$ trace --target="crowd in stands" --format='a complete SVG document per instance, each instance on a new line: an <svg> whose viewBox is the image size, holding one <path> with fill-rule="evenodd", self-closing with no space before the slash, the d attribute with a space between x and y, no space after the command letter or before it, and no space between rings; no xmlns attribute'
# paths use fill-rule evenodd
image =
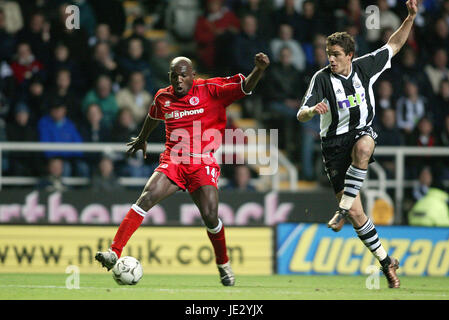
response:
<svg viewBox="0 0 449 320"><path fill-rule="evenodd" d="M280 129L280 146L300 169L300 178L308 180L317 179L315 167L319 137L319 117L303 124L296 121L296 111L314 73L327 65L326 37L336 31L346 31L356 38L356 56L364 55L384 45L408 12L402 0L374 0L379 15L379 28L367 29L373 1L355 0L153 0L139 1L137 11L126 10L126 1L112 0L18 0L0 2L0 141L85 142L126 142L137 134L155 93L160 88L169 85L167 72L170 60L176 55L186 55L192 58L199 73L209 76L226 76L236 73L249 74L254 64L254 54L261 51L268 54L272 63L254 94L242 101L242 117L256 119L262 127ZM420 10L411 34L405 46L393 60L392 67L379 78L374 88L377 103L375 125L379 135L378 146L449 146L449 0L425 0L420 3ZM140 157L132 158L75 152L47 152L43 154L13 152L6 154L2 169L5 175L22 176L67 176L94 177L96 188L107 187L114 184L101 182L98 178L116 176L149 177L158 159L155 154L152 165ZM80 8L80 29L68 29L65 25L68 14L65 8L72 3ZM411 159L407 178L418 179L423 163L430 165L428 160ZM163 123L150 137L151 142L163 142L165 138ZM436 160L435 166L448 178L448 160ZM391 174L394 170L394 160L384 157L380 162ZM147 36L149 30L164 30L167 36L158 38ZM41 157L41 161L29 161Z"/></svg>

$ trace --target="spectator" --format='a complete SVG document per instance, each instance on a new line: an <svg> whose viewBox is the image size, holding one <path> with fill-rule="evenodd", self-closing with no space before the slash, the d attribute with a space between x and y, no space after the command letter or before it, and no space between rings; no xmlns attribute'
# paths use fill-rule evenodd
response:
<svg viewBox="0 0 449 320"><path fill-rule="evenodd" d="M71 56L77 63L82 64L88 61L89 53L88 39L88 35L84 27L81 24L81 29L67 28L65 24L67 19L72 19L70 18L71 10L66 10L69 4L65 3L58 7L58 12L56 21L52 23L51 32L50 30L52 41L55 43L61 43L65 44L68 48ZM112 1L108 1L109 4Z"/></svg>
<svg viewBox="0 0 449 320"><path fill-rule="evenodd" d="M120 72L122 76L122 80L124 79L128 79L131 73L137 71L142 73L145 79L145 89L153 94L154 88L151 77L152 77L151 68L149 62L144 58L143 54L144 50L143 45L141 40L137 38L132 38L128 43L128 47L127 56L123 57L119 60Z"/></svg>
<svg viewBox="0 0 449 320"><path fill-rule="evenodd" d="M121 142L125 143L130 141L131 137L137 136L138 132L138 127L133 117L131 109L125 107L125 108L120 109L116 122L112 130L112 140L115 142ZM133 177L146 177L150 175L154 169L144 163L143 157L138 157L126 158L123 156L117 158L121 175Z"/></svg>
<svg viewBox="0 0 449 320"><path fill-rule="evenodd" d="M447 67L448 60L447 53L444 48L439 48L434 52L433 57L432 63L425 66L424 70L428 77L432 86L433 92L436 96L438 94L440 83L443 79L449 79L449 70Z"/></svg>
<svg viewBox="0 0 449 320"><path fill-rule="evenodd" d="M410 225L417 226L440 227L449 227L449 209L448 205L449 199L449 194L439 188L432 187L423 198L416 203L408 214L408 220Z"/></svg>
<svg viewBox="0 0 449 320"><path fill-rule="evenodd" d="M336 20L336 29L340 31L345 29L349 25L354 26L356 33L361 35L364 37L363 33L366 28L365 21L365 17L363 14L364 10L362 8L359 0L350 0L346 2L346 6L342 9L337 10L335 14Z"/></svg>
<svg viewBox="0 0 449 320"><path fill-rule="evenodd" d="M287 24L292 27L295 39L300 40L300 33L304 32L300 28L300 22L301 18L299 14L295 8L295 0L285 0L282 6L277 9L273 14L273 18L274 26L275 30L279 30L281 24Z"/></svg>
<svg viewBox="0 0 449 320"><path fill-rule="evenodd" d="M35 75L43 76L43 71L44 67L42 63L38 60L34 56L28 43L23 42L23 43L18 44L17 49L16 57L11 64L11 68L14 76L15 81L17 85L21 86L22 90L26 91L28 85L31 78Z"/></svg>
<svg viewBox="0 0 449 320"><path fill-rule="evenodd" d="M408 79L413 79L417 83L419 88L423 95L429 98L433 96L433 91L432 86L427 75L424 71L424 66L420 63L417 62L417 54L413 48L407 46L401 50L401 60L399 64L393 64L393 68L391 80L393 81L394 87L399 88L404 88L404 82ZM403 94L402 90L396 90L395 96Z"/></svg>
<svg viewBox="0 0 449 320"><path fill-rule="evenodd" d="M9 34L14 34L23 28L23 21L30 21L29 16L24 16L22 5L17 4L17 1L0 1L0 9L4 12L5 16L5 29ZM29 3L27 1L27 7L30 7Z"/></svg>
<svg viewBox="0 0 449 320"><path fill-rule="evenodd" d="M41 142L77 143L81 143L82 139L74 124L70 119L66 117L67 110L65 105L60 104L52 105L48 115L44 116L40 119L38 124L39 140ZM48 158L60 157L64 159L64 176L69 176L76 175L86 177L89 175L89 170L87 164L82 160L83 156L82 152L70 151L47 151L44 155Z"/></svg>
<svg viewBox="0 0 449 320"><path fill-rule="evenodd" d="M133 116L132 110L128 107L122 107L118 113L117 118L111 131L111 135L112 141L117 142L123 142L125 143L130 141L131 137L138 135L137 129L138 131L138 125L135 120Z"/></svg>
<svg viewBox="0 0 449 320"><path fill-rule="evenodd" d="M365 39L364 35L362 35L356 25L352 24L347 24L344 30L354 38L355 42L355 51L357 56L362 56L370 52L369 47L369 46Z"/></svg>
<svg viewBox="0 0 449 320"><path fill-rule="evenodd" d="M7 31L6 26L6 19L4 10L0 7L0 43L2 44L0 47L0 62L1 60L5 61L9 61L12 57L13 56L16 43L16 40L14 36Z"/></svg>
<svg viewBox="0 0 449 320"><path fill-rule="evenodd" d="M229 45L229 41L233 36L239 32L240 26L239 20L235 14L222 4L223 0L207 0L207 6L206 13L198 18L195 27L194 38L198 48L197 53L199 61L199 67L201 71L211 73L217 73L216 53L216 47L223 48ZM224 45L219 44L220 42Z"/></svg>
<svg viewBox="0 0 449 320"><path fill-rule="evenodd" d="M112 53L109 44L105 42L98 42L94 47L93 58L90 64L89 70L90 78L89 84L94 85L96 79L101 75L108 75L110 79L114 82L120 79L118 76L119 70L118 66Z"/></svg>
<svg viewBox="0 0 449 320"><path fill-rule="evenodd" d="M19 43L29 43L31 50L35 55L37 60L41 61L43 64L47 65L50 60L50 45L51 41L50 32L50 25L42 12L35 12L31 17L29 21L29 25L18 32L16 38Z"/></svg>
<svg viewBox="0 0 449 320"><path fill-rule="evenodd" d="M398 146L405 145L400 131L396 123L396 111L390 107L385 109L381 110L380 116L381 120L380 124L377 128L378 135L377 144L380 146Z"/></svg>
<svg viewBox="0 0 449 320"><path fill-rule="evenodd" d="M80 128L80 134L84 142L96 143L107 142L111 140L110 133L110 129L106 127L102 120L103 118L103 114L99 105L94 103L93 103L88 106L86 113L86 119ZM91 169L96 166L101 158L101 153L97 152L88 152L85 157L88 164Z"/></svg>
<svg viewBox="0 0 449 320"><path fill-rule="evenodd" d="M435 103L432 104L433 108L432 112L433 116L432 121L435 127L436 132L440 132L444 129L445 125L445 119L447 115L449 115L449 79L443 79L440 83L440 87L438 95L435 100Z"/></svg>
<svg viewBox="0 0 449 320"><path fill-rule="evenodd" d="M268 43L264 39L257 36L257 21L255 17L250 15L248 15L242 18L242 32L236 37L232 46L233 54L233 65L234 69L233 73L238 73L249 74L252 70L253 58L258 52L263 52L270 56ZM261 105L262 106L261 96L256 90L251 96L247 96L243 101L244 113L245 116L255 118L261 121L262 115Z"/></svg>
<svg viewBox="0 0 449 320"><path fill-rule="evenodd" d="M113 159L107 156L103 156L98 163L98 167L93 176L92 181L92 187L93 191L98 192L110 192L123 191L124 188L120 185L117 178L115 174L114 165Z"/></svg>
<svg viewBox="0 0 449 320"><path fill-rule="evenodd" d="M127 49L129 46L129 41L133 39L139 39L143 45L143 54L144 59L148 61L152 56L152 41L148 40L145 34L146 30L146 25L144 20L141 16L137 18L135 18L132 24L132 33L128 37L121 39L117 49L120 56L127 56Z"/></svg>
<svg viewBox="0 0 449 320"><path fill-rule="evenodd" d="M291 26L287 24L281 24L279 31L279 37L275 38L270 41L270 46L274 61L279 62L280 58L280 54L281 48L286 46L290 48L292 55L292 65L299 71L304 71L306 64L306 58L303 50L301 46L297 41L293 39L293 30Z"/></svg>
<svg viewBox="0 0 449 320"><path fill-rule="evenodd" d="M97 25L95 30L95 34L91 36L88 40L88 43L90 47L92 47L101 42L107 43L111 46L113 46L112 40L111 39L111 35L109 26L106 24L102 23Z"/></svg>
<svg viewBox="0 0 449 320"><path fill-rule="evenodd" d="M229 183L225 189L242 192L247 191L256 191L255 187L251 184L251 173L250 168L246 165L235 165L234 168L234 173L233 178L230 183Z"/></svg>
<svg viewBox="0 0 449 320"><path fill-rule="evenodd" d="M126 27L126 18L124 6L122 1L118 0L110 0L106 1L100 0L90 0L89 2L94 12L96 19L96 24L106 24L109 26L111 33L111 40L113 44L118 43L119 38L123 35Z"/></svg>
<svg viewBox="0 0 449 320"><path fill-rule="evenodd" d="M419 174L419 178L417 182L414 184L413 191L413 198L416 202L417 201L424 197L427 193L432 184L433 177L431 168L428 166L424 166L421 170Z"/></svg>
<svg viewBox="0 0 449 320"><path fill-rule="evenodd" d="M67 110L67 115L78 127L83 121L83 115L81 111L81 103L76 93L72 90L71 85L71 72L66 69L60 69L56 74L55 86L50 89L47 95L47 105L52 104L62 104L66 106Z"/></svg>
<svg viewBox="0 0 449 320"><path fill-rule="evenodd" d="M152 72L152 82L156 88L164 88L170 85L168 77L167 70L169 67L170 61L174 58L171 52L168 41L165 39L159 39L154 42L153 47L153 53L152 57L150 61L150 65Z"/></svg>
<svg viewBox="0 0 449 320"><path fill-rule="evenodd" d="M405 96L400 97L397 102L396 108L397 122L398 127L407 137L411 135L418 121L426 114L427 108L427 99L419 95L419 90L417 84L411 80L407 80L405 84Z"/></svg>
<svg viewBox="0 0 449 320"><path fill-rule="evenodd" d="M44 84L42 80L39 76L36 76L31 79L29 87L26 96L26 103L30 111L30 122L37 125L37 122L42 116L48 112L48 108L45 103L46 103L45 98L45 89Z"/></svg>
<svg viewBox="0 0 449 320"><path fill-rule="evenodd" d="M33 142L37 141L37 130L35 126L30 123L30 112L27 106L24 102L18 102L14 110L14 121L6 123L6 133L7 141L14 142ZM37 174L38 170L37 165L38 161L32 161L36 158L35 154L28 152L9 152L10 172L11 175L20 176L32 176Z"/></svg>
<svg viewBox="0 0 449 320"><path fill-rule="evenodd" d="M433 28L426 36L425 41L427 49L432 52L440 48L444 49L446 52L449 51L449 25L443 17L436 19L436 21L432 24Z"/></svg>
<svg viewBox="0 0 449 320"><path fill-rule="evenodd" d="M392 84L389 80L385 79L382 79L379 83L376 92L376 98L378 109L375 111L380 113L383 110L390 109L394 109L395 107L395 100L393 96L393 92L394 93Z"/></svg>
<svg viewBox="0 0 449 320"><path fill-rule="evenodd" d="M275 32L273 28L271 13L272 7L270 1L258 0L249 0L242 3L238 11L238 16L241 18L247 15L252 15L257 18L258 30L258 35L268 41L274 36Z"/></svg>
<svg viewBox="0 0 449 320"><path fill-rule="evenodd" d="M280 51L280 62L276 62L270 67L268 76L266 82L266 92L270 108L274 116L280 117L282 121L282 125L280 129L280 134L287 150L288 155L293 159L297 148L296 137L300 136L296 132L297 124L296 115L298 108L297 91L297 87L300 78L300 74L292 64L292 50L288 47L283 47Z"/></svg>
<svg viewBox="0 0 449 320"><path fill-rule="evenodd" d="M366 37L367 41L371 43L375 43L381 39L381 31L387 28L394 30L397 30L401 24L401 20L399 18L390 8L387 0L377 0L377 6L379 9L379 24L380 28L372 28L367 30Z"/></svg>
<svg viewBox="0 0 449 320"><path fill-rule="evenodd" d="M83 0L72 0L75 5L79 8L80 23L80 27L85 30L88 36L92 36L95 34L96 28L97 23L95 14L93 10L89 1Z"/></svg>
<svg viewBox="0 0 449 320"><path fill-rule="evenodd" d="M69 189L67 185L63 182L64 162L61 158L49 158L47 164L47 175L39 180L37 188L49 193L58 192L63 192Z"/></svg>
<svg viewBox="0 0 449 320"><path fill-rule="evenodd" d="M435 135L433 131L433 125L428 117L424 116L419 121L416 127L416 129L411 141L410 140L410 145L425 147L434 147L437 143Z"/></svg>
<svg viewBox="0 0 449 320"><path fill-rule="evenodd" d="M99 105L103 113L104 118L104 122L107 127L112 127L113 124L118 111L118 106L114 95L112 92L112 86L111 79L106 75L100 75L97 79L95 89L90 90L86 95L82 103L82 110L84 114L86 114L87 108L90 104L94 103Z"/></svg>
<svg viewBox="0 0 449 320"><path fill-rule="evenodd" d="M315 1L307 0L302 3L302 11L299 16L299 20L297 24L300 31L296 33L296 39L303 44L307 44L312 45L314 37L318 34L326 34L328 33L325 27L317 13L315 6ZM304 32L305 29L308 32ZM288 0L285 1L288 2Z"/></svg>
<svg viewBox="0 0 449 320"><path fill-rule="evenodd" d="M145 90L145 80L143 74L140 72L133 72L130 76L127 87L120 90L116 95L117 103L120 109L127 107L131 110L134 118L137 124L142 124L148 112L150 104L152 101L152 96L149 92Z"/></svg>
<svg viewBox="0 0 449 320"><path fill-rule="evenodd" d="M376 126L376 132L378 133L377 144L379 146L399 146L404 145L403 137L399 129L396 124L396 113L394 109L390 108L380 110L380 124ZM390 156L380 156L376 157L381 165L386 171L387 177L391 178L394 177L396 168L395 163L394 157Z"/></svg>
<svg viewBox="0 0 449 320"><path fill-rule="evenodd" d="M79 65L70 57L70 53L68 47L62 43L57 43L53 51L53 56L49 67L49 71L50 77L55 76L59 70L64 69L70 71L71 79L71 85L75 91L80 92L84 90L87 85L82 71ZM89 73L92 71L89 69Z"/></svg>
<svg viewBox="0 0 449 320"><path fill-rule="evenodd" d="M236 36L233 46L234 60L234 68L240 72L244 74L249 74L252 70L253 61L252 60L255 54L259 52L264 52L268 54L270 53L268 43L262 38L258 37L257 32L258 28L257 21L255 17L251 15L248 15L242 18L242 30L240 34Z"/></svg>
<svg viewBox="0 0 449 320"><path fill-rule="evenodd" d="M194 38L195 28L197 20L201 13L201 9L199 1L195 0L172 0L168 2L167 7L165 11L165 27L176 40L182 43L187 42L191 42Z"/></svg>
<svg viewBox="0 0 449 320"><path fill-rule="evenodd" d="M109 128L105 126L102 120L103 118L103 114L101 108L98 104L92 103L87 107L86 114L86 120L83 124L80 129L80 133L84 142L91 142L95 143L104 142L110 141L110 132Z"/></svg>

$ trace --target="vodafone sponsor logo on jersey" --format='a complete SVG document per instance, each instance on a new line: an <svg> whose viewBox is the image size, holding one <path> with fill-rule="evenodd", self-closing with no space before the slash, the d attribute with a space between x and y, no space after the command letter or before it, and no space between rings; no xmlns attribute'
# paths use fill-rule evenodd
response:
<svg viewBox="0 0 449 320"><path fill-rule="evenodd" d="M171 119L180 119L186 116L190 116L204 113L204 108L198 108L200 109L186 110L180 111L176 110L165 114L165 118L166 120Z"/></svg>

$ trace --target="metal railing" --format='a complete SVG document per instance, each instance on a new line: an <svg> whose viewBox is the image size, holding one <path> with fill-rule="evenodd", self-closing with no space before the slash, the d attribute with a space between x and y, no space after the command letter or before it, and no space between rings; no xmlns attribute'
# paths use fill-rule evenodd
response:
<svg viewBox="0 0 449 320"><path fill-rule="evenodd" d="M0 168L2 168L2 155L4 151L19 152L35 152L58 151L74 151L112 153L110 152L125 153L127 149L126 145L122 143L50 143L28 142L2 142L0 145ZM297 186L298 174L296 168L278 149L275 145L271 144L268 150L270 150L268 157L275 162L277 167L282 166L286 168L289 178L289 186L291 191L297 191ZM217 160L221 159L222 154L236 154L240 155L244 158L249 154L253 154L259 152L260 144L244 144L240 145L222 145L220 149L215 153ZM5 177L0 171L0 191L3 184L18 184L29 185L36 183L36 178L30 177ZM119 181L122 185L133 186L144 185L148 178L136 178L120 177ZM281 177L278 169L270 175L271 183L272 190L279 190ZM162 153L165 149L164 144L149 143L147 147L147 153ZM74 185L83 185L88 182L88 178L68 177L64 181Z"/></svg>
<svg viewBox="0 0 449 320"><path fill-rule="evenodd" d="M377 180L370 180L365 182L367 182L365 187L376 187L380 189L394 189L395 191L394 203L395 209L394 224L402 224L402 208L404 197L404 188L413 186L413 180L405 180L405 158L408 157L424 157L422 158L449 156L449 148L445 147L397 147L393 146L389 147L384 146L382 147L376 147L374 155L375 157L386 156L394 156L395 166L395 174L394 179L387 179L385 173L381 173L382 177ZM380 166L376 166L376 171L379 175Z"/></svg>

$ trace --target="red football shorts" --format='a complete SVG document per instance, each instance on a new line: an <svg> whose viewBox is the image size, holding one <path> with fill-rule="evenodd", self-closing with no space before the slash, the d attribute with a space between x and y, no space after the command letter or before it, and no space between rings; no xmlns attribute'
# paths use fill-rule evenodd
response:
<svg viewBox="0 0 449 320"><path fill-rule="evenodd" d="M200 187L207 185L214 185L218 190L218 181L220 174L220 168L216 161L208 161L207 164L203 163L196 164L194 163L182 163L171 161L169 157L161 157L159 166L154 170L156 171L164 173L168 178L185 191L186 189L190 194Z"/></svg>

